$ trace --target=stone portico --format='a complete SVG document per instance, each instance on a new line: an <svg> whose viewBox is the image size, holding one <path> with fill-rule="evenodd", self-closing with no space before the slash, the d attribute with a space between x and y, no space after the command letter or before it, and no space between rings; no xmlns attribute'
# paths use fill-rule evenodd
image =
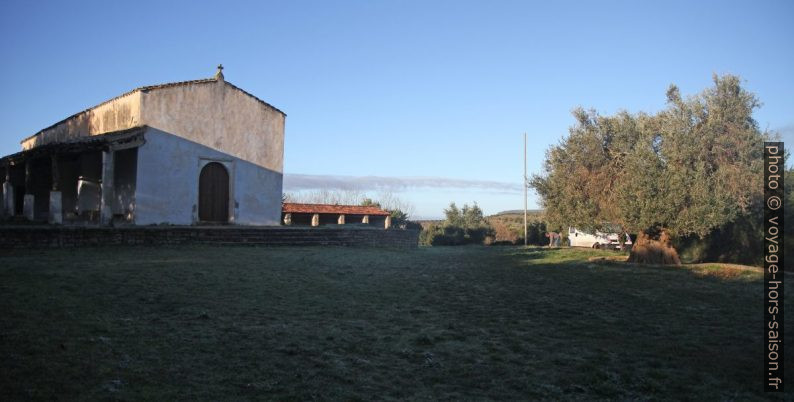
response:
<svg viewBox="0 0 794 402"><path fill-rule="evenodd" d="M372 206L318 204L284 203L282 207L282 223L288 226L292 225L301 226L339 225L354 224L381 227L387 229L391 227L391 218L389 212L380 208Z"/></svg>

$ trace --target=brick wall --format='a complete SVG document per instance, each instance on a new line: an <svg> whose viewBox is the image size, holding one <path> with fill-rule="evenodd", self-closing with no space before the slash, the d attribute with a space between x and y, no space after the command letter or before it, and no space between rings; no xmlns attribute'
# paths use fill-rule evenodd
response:
<svg viewBox="0 0 794 402"><path fill-rule="evenodd" d="M0 248L80 247L85 246L128 245L170 245L193 244L293 246L357 246L391 248L417 248L419 231L415 230L387 230L371 228L326 228L244 227L227 226L223 227L174 227L166 226L113 228L109 227L100 227L0 226Z"/></svg>

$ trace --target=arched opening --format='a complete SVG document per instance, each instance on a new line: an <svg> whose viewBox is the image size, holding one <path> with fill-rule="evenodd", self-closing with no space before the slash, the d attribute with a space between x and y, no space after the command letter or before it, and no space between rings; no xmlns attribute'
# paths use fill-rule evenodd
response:
<svg viewBox="0 0 794 402"><path fill-rule="evenodd" d="M229 219L229 176L227 170L222 164L216 162L212 162L205 165L200 172L199 183L199 200L198 204L199 216L199 221L205 222L222 223L227 223Z"/></svg>

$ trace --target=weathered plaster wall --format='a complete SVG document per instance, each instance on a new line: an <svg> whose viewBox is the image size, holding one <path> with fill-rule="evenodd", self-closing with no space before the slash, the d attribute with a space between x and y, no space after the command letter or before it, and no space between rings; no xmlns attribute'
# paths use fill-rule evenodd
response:
<svg viewBox="0 0 794 402"><path fill-rule="evenodd" d="M140 111L141 99L141 93L136 91L104 103L94 108L81 112L62 121L49 128L43 130L39 133L22 141L22 149L27 150L37 146L55 142L62 142L76 137L96 135L131 128L141 125L141 115Z"/></svg>
<svg viewBox="0 0 794 402"><path fill-rule="evenodd" d="M283 182L283 173L264 168L239 159L235 164L235 175L233 187L235 194L234 198L237 212L236 223L247 225L280 225Z"/></svg>
<svg viewBox="0 0 794 402"><path fill-rule="evenodd" d="M50 143L64 141L78 137L97 135L144 125L162 130L277 172L283 172L284 129L285 117L282 113L221 79L216 81L206 81L139 89L68 118L22 141L23 150Z"/></svg>
<svg viewBox="0 0 794 402"><path fill-rule="evenodd" d="M285 121L283 114L221 80L215 82L180 85L155 89L142 94L141 106L142 113L141 120L144 124L176 135L277 172L283 172L284 125Z"/></svg>
<svg viewBox="0 0 794 402"><path fill-rule="evenodd" d="M282 174L256 165L197 143L187 140L151 127L144 135L146 143L138 149L137 175L134 220L137 225L166 223L175 224L193 224L197 221L198 199L198 180L201 166L211 161L221 162L229 170L230 182L230 193L231 223L247 225L278 225L281 211Z"/></svg>

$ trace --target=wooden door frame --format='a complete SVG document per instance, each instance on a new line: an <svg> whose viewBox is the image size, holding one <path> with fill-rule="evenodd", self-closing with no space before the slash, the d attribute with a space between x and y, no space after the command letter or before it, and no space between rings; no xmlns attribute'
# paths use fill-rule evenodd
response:
<svg viewBox="0 0 794 402"><path fill-rule="evenodd" d="M221 224L232 224L236 221L235 195L235 164L233 159L221 158L199 157L198 162L198 169L195 175L196 180L195 205L194 203L193 220L194 224L219 224L215 222L200 221L199 216L200 188L200 178L203 168L210 163L219 163L225 168L229 177L228 206L228 221Z"/></svg>

